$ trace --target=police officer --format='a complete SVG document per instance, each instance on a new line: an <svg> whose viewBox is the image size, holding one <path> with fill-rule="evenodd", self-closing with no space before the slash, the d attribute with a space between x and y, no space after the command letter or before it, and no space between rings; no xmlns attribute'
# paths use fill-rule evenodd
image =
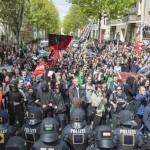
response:
<svg viewBox="0 0 150 150"><path fill-rule="evenodd" d="M4 110L0 110L0 150L4 150L5 149L5 145L7 141L10 137L15 135L16 131L16 128L12 126L9 125L8 120L9 120L8 117L9 119L8 113Z"/></svg>
<svg viewBox="0 0 150 150"><path fill-rule="evenodd" d="M107 150L105 149L110 150L112 150L114 147L113 137L113 133L111 128L105 125L103 125L98 127L97 127L95 131L94 132L94 139L96 143L95 142L96 146L95 147L93 146L88 148L87 150Z"/></svg>
<svg viewBox="0 0 150 150"><path fill-rule="evenodd" d="M28 150L26 147L26 141L22 138L18 136L14 136L10 138L7 142L5 148L5 150Z"/></svg>
<svg viewBox="0 0 150 150"><path fill-rule="evenodd" d="M146 134L145 143L146 149L149 150L150 148L150 100L148 100L148 104L145 109L143 116L143 121L145 128L145 136Z"/></svg>
<svg viewBox="0 0 150 150"><path fill-rule="evenodd" d="M32 107L34 108L30 108L28 112L28 122L24 125L23 126L20 131L21 135L26 141L28 145L28 149L30 149L34 142L38 140L40 135L40 126L43 119L43 112L40 108L36 107Z"/></svg>
<svg viewBox="0 0 150 150"><path fill-rule="evenodd" d="M62 132L62 136L63 140L67 142L71 150L85 150L91 142L92 140L92 135L90 127L86 125L85 118L85 113L82 109L78 108L75 108L72 112L70 116L70 124L64 128Z"/></svg>
<svg viewBox="0 0 150 150"><path fill-rule="evenodd" d="M137 125L136 123L133 119L133 114L128 110L122 110L118 115L119 119L120 127L114 130L114 140L116 148L116 150L136 150L142 146L144 144L142 134L139 129L135 129L133 128Z"/></svg>
<svg viewBox="0 0 150 150"><path fill-rule="evenodd" d="M55 119L51 118L46 118L42 121L41 126L41 130L40 130L41 132L40 139L34 143L33 148L32 146L32 150L42 150L40 149L47 150L49 149L54 150L69 150L69 148L65 142L60 140L59 137L58 130L59 128L57 123Z"/></svg>

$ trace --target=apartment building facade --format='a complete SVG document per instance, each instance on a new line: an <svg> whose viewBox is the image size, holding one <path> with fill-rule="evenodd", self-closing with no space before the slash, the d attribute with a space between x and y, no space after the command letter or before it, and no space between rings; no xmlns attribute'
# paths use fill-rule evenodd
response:
<svg viewBox="0 0 150 150"><path fill-rule="evenodd" d="M107 29L105 32L109 33L109 38L112 40L116 39L116 36L119 32L120 38L120 40L124 42L125 41L131 42L132 40L138 36L139 40L143 40L144 38L143 33L143 29L150 26L150 0L139 0L131 9L127 15L118 20L108 19L105 21L105 25L103 25L107 27ZM147 39L146 40L150 39L148 34L150 34L150 30L149 30L146 35L147 35ZM102 30L104 30L104 27L102 27Z"/></svg>

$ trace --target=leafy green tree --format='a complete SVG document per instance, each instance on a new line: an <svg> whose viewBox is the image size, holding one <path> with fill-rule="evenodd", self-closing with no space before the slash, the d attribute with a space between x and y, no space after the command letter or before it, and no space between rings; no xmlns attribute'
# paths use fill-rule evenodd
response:
<svg viewBox="0 0 150 150"><path fill-rule="evenodd" d="M64 33L68 34L70 32L74 32L79 28L81 29L82 28L86 25L88 24L88 17L82 12L81 8L77 5L72 5L70 8L69 12L68 13L65 17L63 23L63 27Z"/></svg>
<svg viewBox="0 0 150 150"><path fill-rule="evenodd" d="M58 10L56 8L52 0L31 0L30 3L29 7L27 9L28 14L27 17L26 22L31 25L37 29L37 33L39 30L40 29L44 30L48 33L49 32L53 32L57 33L60 32L60 22Z"/></svg>
<svg viewBox="0 0 150 150"><path fill-rule="evenodd" d="M2 21L3 24L9 26L13 32L16 38L17 44L19 45L20 32L22 25L24 16L25 6L27 2L28 4L28 1L26 0L0 0L0 17Z"/></svg>
<svg viewBox="0 0 150 150"><path fill-rule="evenodd" d="M117 18L119 18L128 13L129 9L139 0L67 0L65 1L69 2L73 4L76 4L81 7L82 11L88 15L90 17L94 17L99 18L100 21L103 17L104 17L116 19ZM101 22L99 25L101 26Z"/></svg>

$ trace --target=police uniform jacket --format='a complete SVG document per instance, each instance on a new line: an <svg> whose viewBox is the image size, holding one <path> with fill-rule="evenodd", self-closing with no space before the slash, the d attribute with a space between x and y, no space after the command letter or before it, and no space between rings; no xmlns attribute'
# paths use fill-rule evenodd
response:
<svg viewBox="0 0 150 150"><path fill-rule="evenodd" d="M143 143L143 136L139 130L137 129L133 129L125 127L121 127L114 130L114 141L117 148L115 149L118 150L136 150L143 145L144 141Z"/></svg>
<svg viewBox="0 0 150 150"><path fill-rule="evenodd" d="M143 117L143 121L145 126L148 131L150 131L150 103L145 109Z"/></svg>
<svg viewBox="0 0 150 150"><path fill-rule="evenodd" d="M32 126L27 123L28 124L23 125L23 126L20 131L21 136L25 139L28 144L32 144L39 139L40 135L40 128L41 124L40 123L36 125Z"/></svg>
<svg viewBox="0 0 150 150"><path fill-rule="evenodd" d="M89 126L87 126L87 125L80 129L74 129L69 125L65 127L62 132L62 137L68 144L71 150L85 150L88 146L89 143L88 143L90 139L92 136L91 130Z"/></svg>
<svg viewBox="0 0 150 150"><path fill-rule="evenodd" d="M9 125L8 127L3 129L4 130L0 130L0 150L5 150L5 145L6 143L10 137L15 135L16 133L16 128L12 126Z"/></svg>
<svg viewBox="0 0 150 150"><path fill-rule="evenodd" d="M43 142L39 139L40 140L36 141L31 149L32 150L70 150L66 143L63 141L59 140L55 142L51 143L45 143Z"/></svg>

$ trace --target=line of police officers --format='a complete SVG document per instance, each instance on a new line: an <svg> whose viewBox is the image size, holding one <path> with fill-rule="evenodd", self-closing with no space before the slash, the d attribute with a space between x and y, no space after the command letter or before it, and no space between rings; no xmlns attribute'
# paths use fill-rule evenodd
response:
<svg viewBox="0 0 150 150"><path fill-rule="evenodd" d="M109 127L104 125L100 126L94 131L92 132L90 128L86 123L85 118L85 114L83 110L79 108L75 108L70 115L70 124L66 126L60 134L59 131L59 126L56 120L52 118L47 118L43 119L43 113L40 108L36 107L30 109L28 113L28 119L27 123L23 126L19 132L19 136L15 136L16 130L15 128L9 125L8 117L8 113L4 110L0 110L0 150L59 150L99 150L97 149L104 150L110 150L114 149L121 150L137 150L144 144L143 140L143 136L139 130L135 128L137 123L133 120L133 115L130 111L126 110L121 111L118 115L119 119L120 127L115 129L114 131Z"/></svg>

